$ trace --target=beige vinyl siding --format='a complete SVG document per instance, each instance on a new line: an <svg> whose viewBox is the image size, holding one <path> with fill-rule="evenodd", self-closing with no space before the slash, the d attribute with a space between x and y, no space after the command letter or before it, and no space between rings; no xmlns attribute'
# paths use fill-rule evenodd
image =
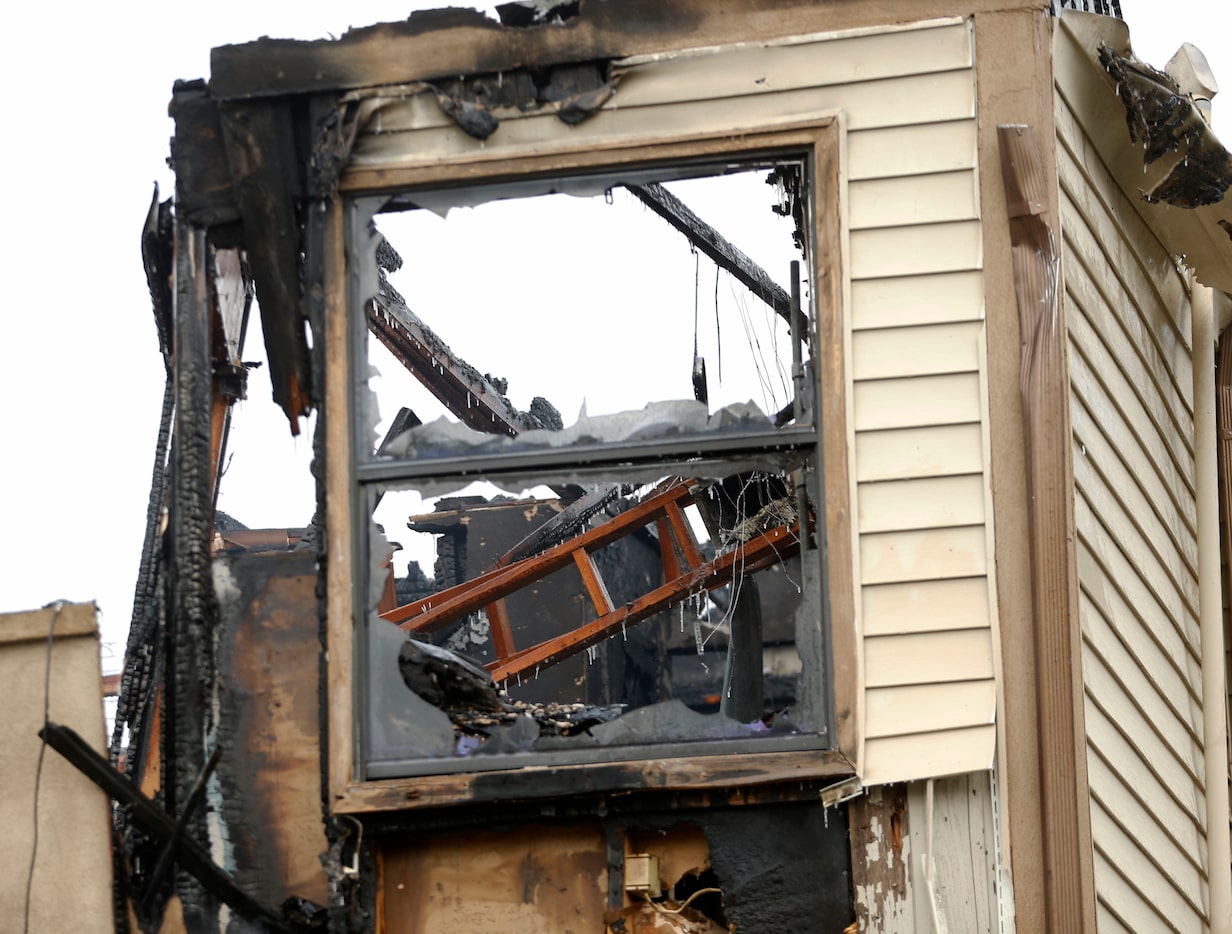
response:
<svg viewBox="0 0 1232 934"><path fill-rule="evenodd" d="M499 129L481 146L444 118L433 96L414 86L368 101L351 168L419 169L458 159L468 163L693 137L789 127L837 116L843 129L842 177L848 436L837 439L850 453L857 625L863 627L860 660L864 689L861 773L867 785L991 768L994 748L995 684L993 669L987 466L984 388L982 238L978 198L972 29L967 21L951 20L810 38L768 47L758 45L651 56L617 64L618 90L602 110L572 129L550 114L502 113Z"/></svg>
<svg viewBox="0 0 1232 934"><path fill-rule="evenodd" d="M1166 251L1143 222L1088 140L1079 108L1059 90L1056 102L1066 309L1068 327L1082 659L1096 890L1100 930L1205 930L1207 898L1197 601L1192 400L1187 287Z"/></svg>

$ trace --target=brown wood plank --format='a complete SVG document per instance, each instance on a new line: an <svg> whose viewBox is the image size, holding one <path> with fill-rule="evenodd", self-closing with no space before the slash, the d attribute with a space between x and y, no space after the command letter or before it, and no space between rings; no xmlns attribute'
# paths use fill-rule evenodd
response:
<svg viewBox="0 0 1232 934"><path fill-rule="evenodd" d="M499 660L486 666L496 682L548 665L578 653L608 637L624 627L635 625L645 619L680 602L701 589L711 590L730 581L733 567L739 567L747 574L781 562L799 551L799 541L795 527L782 526L767 531L734 550L730 551L610 613L560 636L523 651L508 659Z"/></svg>
<svg viewBox="0 0 1232 934"><path fill-rule="evenodd" d="M499 658L514 654L516 650L509 618L505 601L501 599L493 602L486 609L494 650Z"/></svg>
<svg viewBox="0 0 1232 934"><path fill-rule="evenodd" d="M679 484L653 496L611 520L546 551L505 568L498 569L450 590L451 596L444 600L438 595L430 599L433 605L419 616L402 623L402 628L412 631L433 632L453 621L514 592L529 583L542 578L572 562L572 553L579 548L598 549L663 515L666 504L690 496L695 481L681 481ZM387 619L397 616L406 619L399 609L385 615Z"/></svg>
<svg viewBox="0 0 1232 934"><path fill-rule="evenodd" d="M663 576L664 581L672 580L680 576L685 570L674 544L671 532L671 528L666 517L656 520Z"/></svg>
<svg viewBox="0 0 1232 934"><path fill-rule="evenodd" d="M598 614L603 615L613 612L613 605L605 583L600 576L590 553L585 548L580 548L573 552L574 560L580 572L587 591L591 598ZM509 653L497 653L504 657Z"/></svg>
<svg viewBox="0 0 1232 934"><path fill-rule="evenodd" d="M690 567L697 567L705 561L698 547L691 528L685 518L679 502L677 501L669 504L666 509L666 518L671 527L676 545L683 554L684 559Z"/></svg>

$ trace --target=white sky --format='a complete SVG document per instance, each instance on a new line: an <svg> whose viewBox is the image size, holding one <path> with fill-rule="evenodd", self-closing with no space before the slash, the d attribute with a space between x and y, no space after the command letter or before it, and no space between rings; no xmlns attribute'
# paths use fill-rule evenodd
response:
<svg viewBox="0 0 1232 934"><path fill-rule="evenodd" d="M111 5L71 1L57 5L18 4L6 16L7 49L0 59L0 80L8 92L3 280L7 298L0 333L10 361L0 368L0 528L0 612L38 607L57 599L97 602L102 614L105 670L119 670L141 545L164 376L140 255L139 235L155 181L168 196L174 183L165 163L173 127L166 110L174 80L208 77L210 48L263 35L312 39L341 34L349 27L401 19L411 10L451 5L446 1L294 4L228 0L174 5L146 0ZM233 424L230 449L235 455L219 506L251 527L305 525L313 511L313 486L306 470L311 434L293 440L270 397L264 370L257 370ZM1160 68L1187 39L1201 47L1232 96L1232 7L1223 0L1121 0L1138 56ZM1222 108L1232 103L1215 99L1215 126L1223 127ZM277 488L244 480L281 475ZM251 331L246 360L260 356Z"/></svg>

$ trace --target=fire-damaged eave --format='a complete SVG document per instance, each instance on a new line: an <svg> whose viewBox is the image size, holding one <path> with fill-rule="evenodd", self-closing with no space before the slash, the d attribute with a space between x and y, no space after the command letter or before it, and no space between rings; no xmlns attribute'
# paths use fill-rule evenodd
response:
<svg viewBox="0 0 1232 934"><path fill-rule="evenodd" d="M1225 291L1232 290L1232 200L1226 196L1232 181L1232 159L1192 99L1169 76L1134 58L1124 22L1104 17L1066 11L1058 31L1057 65L1064 94L1094 100L1101 109L1116 107L1126 113L1125 121L1107 120L1092 137L1100 157L1170 253L1181 258L1202 284Z"/></svg>

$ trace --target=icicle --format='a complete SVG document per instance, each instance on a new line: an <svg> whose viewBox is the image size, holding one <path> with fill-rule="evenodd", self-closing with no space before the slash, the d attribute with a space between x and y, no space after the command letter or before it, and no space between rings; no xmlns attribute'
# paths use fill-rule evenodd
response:
<svg viewBox="0 0 1232 934"><path fill-rule="evenodd" d="M534 680L538 680L540 666L538 665L537 664L535 669L534 676Z"/></svg>
<svg viewBox="0 0 1232 934"><path fill-rule="evenodd" d="M622 637L623 641L627 641L627 635L625 623L625 619L626 618L622 617L621 622L621 627Z"/></svg>
<svg viewBox="0 0 1232 934"><path fill-rule="evenodd" d="M685 603L682 601L680 605L680 631L682 635L684 632L684 615Z"/></svg>
<svg viewBox="0 0 1232 934"><path fill-rule="evenodd" d="M517 675L517 685L520 689L521 683L520 672L518 672Z"/></svg>
<svg viewBox="0 0 1232 934"><path fill-rule="evenodd" d="M703 656L705 651L705 645L701 631L700 621L696 620L694 622L694 633L696 648L698 656Z"/></svg>

